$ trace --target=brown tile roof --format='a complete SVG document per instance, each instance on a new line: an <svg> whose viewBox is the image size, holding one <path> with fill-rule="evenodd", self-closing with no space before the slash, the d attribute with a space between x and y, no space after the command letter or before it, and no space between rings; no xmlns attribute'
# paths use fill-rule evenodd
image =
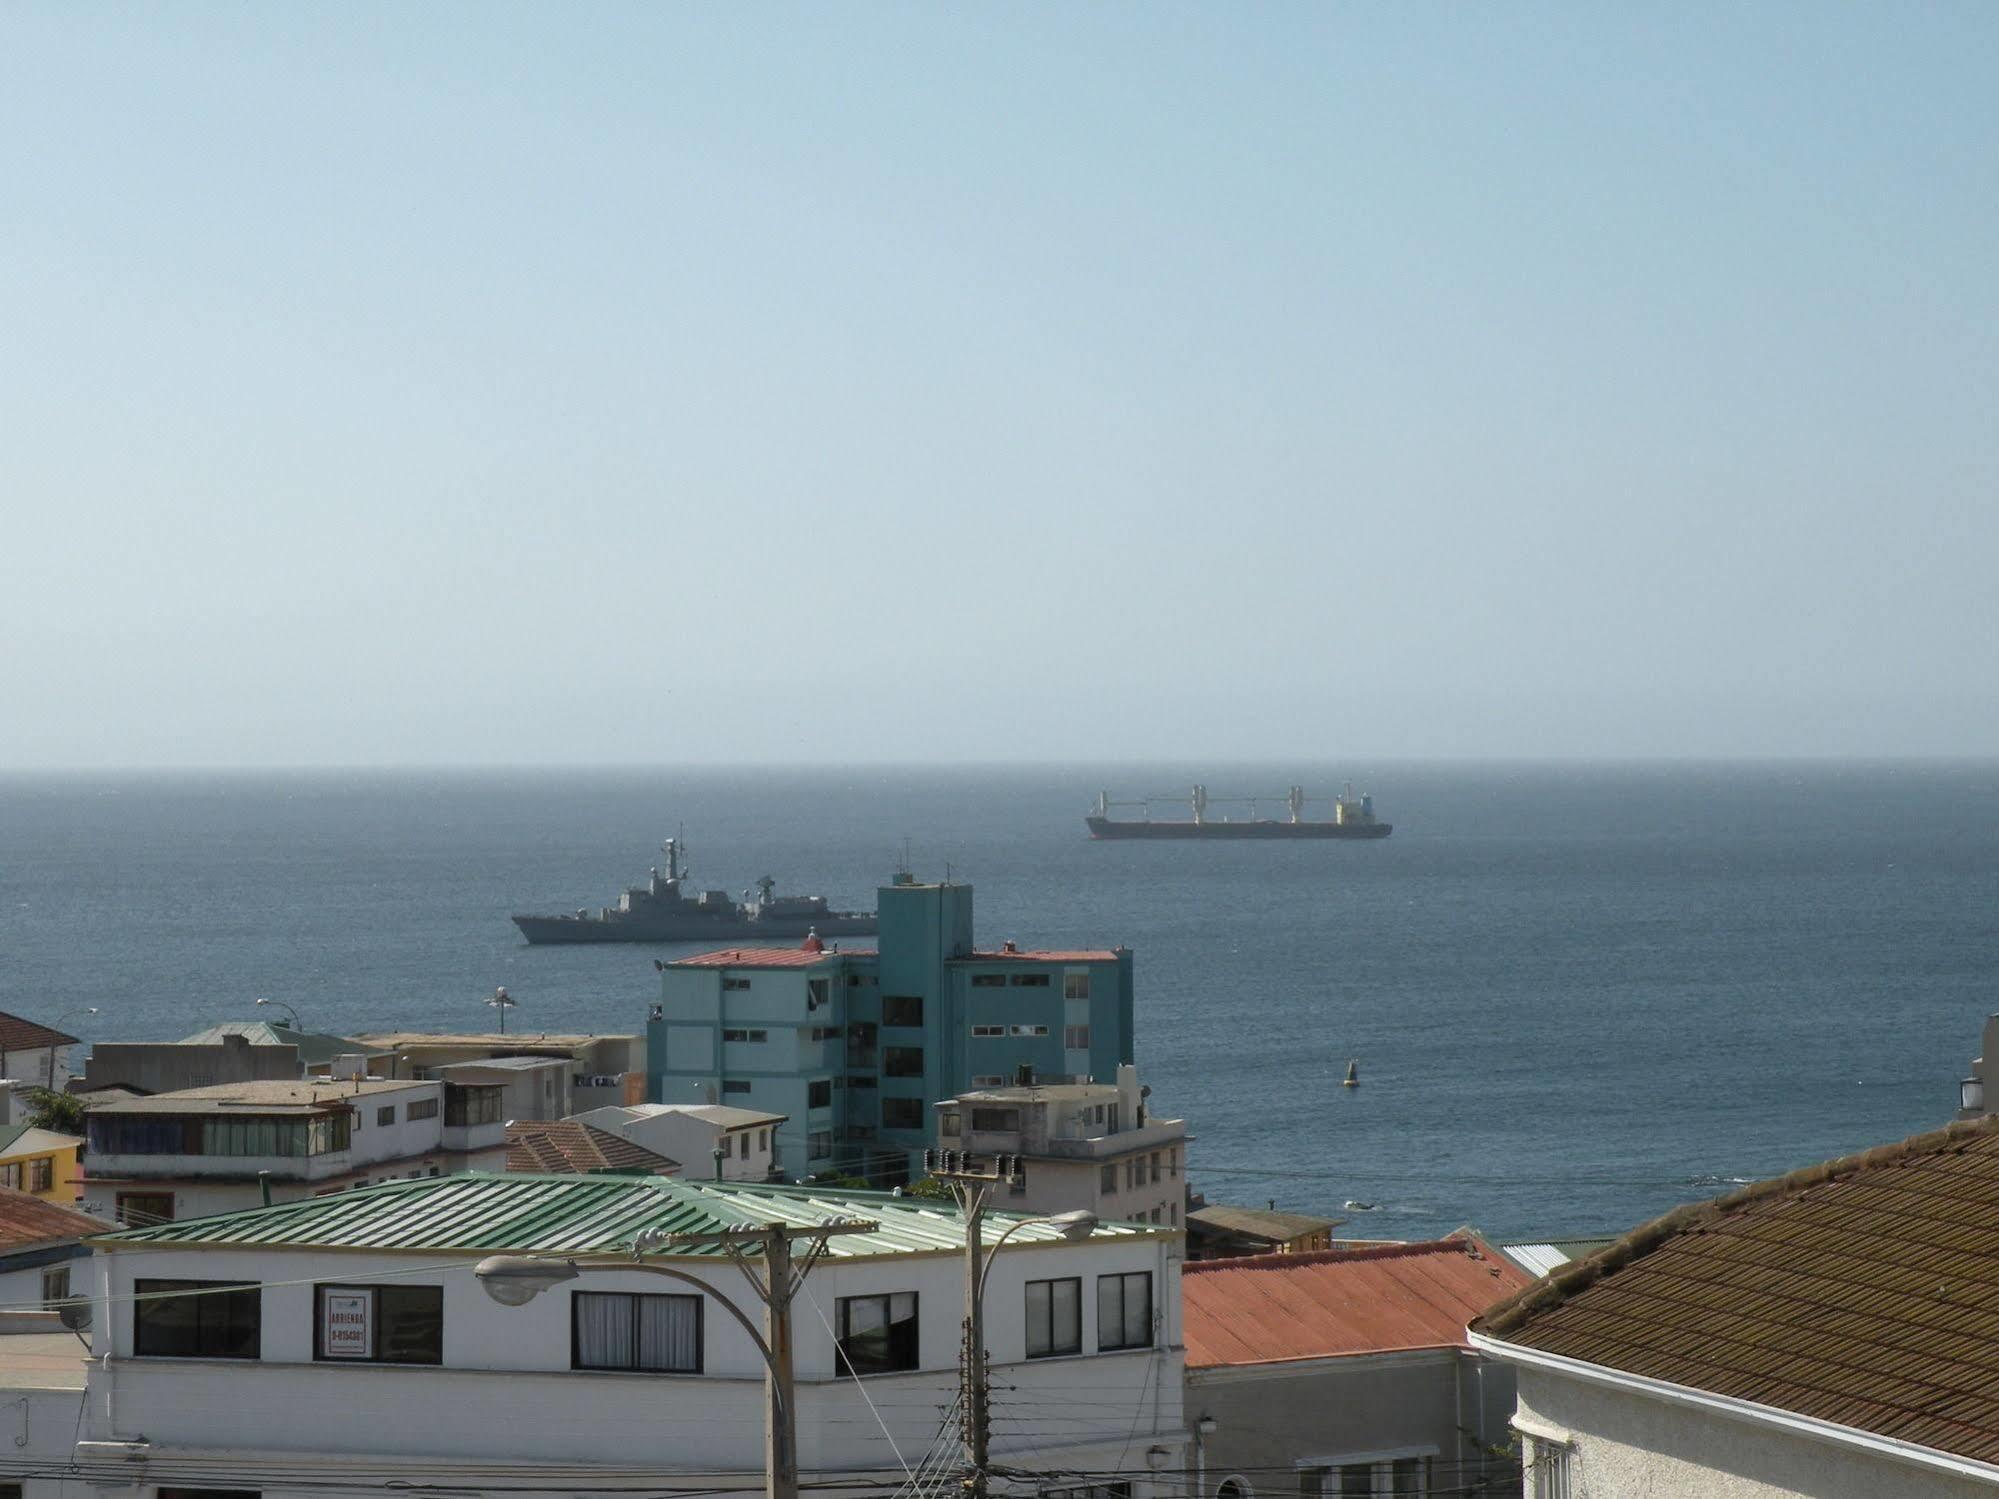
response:
<svg viewBox="0 0 1999 1499"><path fill-rule="evenodd" d="M526 1121L507 1124L507 1170L514 1172L581 1173L610 1170L672 1176L682 1171L681 1163L596 1127L572 1121Z"/></svg>
<svg viewBox="0 0 1999 1499"><path fill-rule="evenodd" d="M1475 1323L1474 1331L1503 1342L1782 1410L1988 1463L1999 1461L1999 1119L1987 1117L1815 1167L1671 1213L1537 1282Z"/></svg>
<svg viewBox="0 0 1999 1499"><path fill-rule="evenodd" d="M67 1206L42 1200L22 1191L0 1187L0 1254L35 1245L74 1239L107 1231L112 1224Z"/></svg>
<svg viewBox="0 0 1999 1499"><path fill-rule="evenodd" d="M26 1051L53 1046L60 1047L78 1043L77 1038L28 1019L0 1011L0 1052Z"/></svg>
<svg viewBox="0 0 1999 1499"><path fill-rule="evenodd" d="M1532 1283L1530 1277L1496 1250L1469 1236L1338 1252L1334 1251L1188 1262L1182 1276L1183 1328L1187 1368L1269 1363L1420 1348L1466 1346L1466 1323L1486 1307Z"/></svg>

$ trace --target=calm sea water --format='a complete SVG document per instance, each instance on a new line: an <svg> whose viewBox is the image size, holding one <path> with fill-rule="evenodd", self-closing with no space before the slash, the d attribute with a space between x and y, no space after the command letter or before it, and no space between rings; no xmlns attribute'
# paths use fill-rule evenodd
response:
<svg viewBox="0 0 1999 1499"><path fill-rule="evenodd" d="M1383 844L1090 844L1080 820L1099 786L1151 794L1203 778L1217 793L1334 785L1332 769L1243 767L143 775L0 778L0 1008L56 1022L89 1039L171 1038L278 997L319 1030L489 1028L485 996L506 984L523 1028L638 1030L656 993L655 947L527 948L506 917L603 903L646 873L660 838L685 824L700 884L739 891L767 871L786 889L862 905L908 852L917 874L973 882L981 941L1056 946L1127 944L1136 950L1139 1063L1160 1108L1190 1121L1195 1183L1219 1199L1336 1213L1362 1236L1428 1235L1467 1221L1506 1236L1619 1231L1673 1204L1947 1120L1985 1013L1999 1007L1999 765L1895 764L1842 766L1377 766L1368 780L1397 833ZM1360 1060L1362 1087L1338 1086L1349 1057Z"/></svg>

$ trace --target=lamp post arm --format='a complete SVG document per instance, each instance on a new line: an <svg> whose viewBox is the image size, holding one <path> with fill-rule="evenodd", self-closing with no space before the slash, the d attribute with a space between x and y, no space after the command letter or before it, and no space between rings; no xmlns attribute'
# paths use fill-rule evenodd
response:
<svg viewBox="0 0 1999 1499"><path fill-rule="evenodd" d="M983 1264L978 1275L977 1294L982 1301L984 1296L988 1279L999 1251L1010 1237L1021 1228L1032 1224L1047 1221L1042 1218L1024 1218L1009 1226L985 1252Z"/></svg>
<svg viewBox="0 0 1999 1499"><path fill-rule="evenodd" d="M741 1326L750 1338L768 1367L776 1369L774 1356L765 1338L748 1315L730 1298L699 1277L667 1266L621 1258L593 1258L570 1260L577 1268L634 1271L670 1278L696 1287L720 1304Z"/></svg>

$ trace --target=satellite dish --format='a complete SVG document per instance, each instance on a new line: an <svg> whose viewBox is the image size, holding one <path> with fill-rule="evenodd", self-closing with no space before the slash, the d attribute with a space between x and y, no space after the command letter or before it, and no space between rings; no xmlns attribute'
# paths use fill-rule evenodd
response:
<svg viewBox="0 0 1999 1499"><path fill-rule="evenodd" d="M61 1324L66 1330L80 1334L91 1329L91 1304L86 1301L66 1301L59 1304L56 1309Z"/></svg>

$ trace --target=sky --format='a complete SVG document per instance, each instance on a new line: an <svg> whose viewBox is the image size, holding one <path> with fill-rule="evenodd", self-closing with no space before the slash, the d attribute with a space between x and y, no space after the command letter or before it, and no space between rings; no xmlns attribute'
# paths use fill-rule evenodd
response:
<svg viewBox="0 0 1999 1499"><path fill-rule="evenodd" d="M1999 754L1999 88L1999 9L1987 4L1763 5L29 5L0 9L0 767Z"/></svg>

